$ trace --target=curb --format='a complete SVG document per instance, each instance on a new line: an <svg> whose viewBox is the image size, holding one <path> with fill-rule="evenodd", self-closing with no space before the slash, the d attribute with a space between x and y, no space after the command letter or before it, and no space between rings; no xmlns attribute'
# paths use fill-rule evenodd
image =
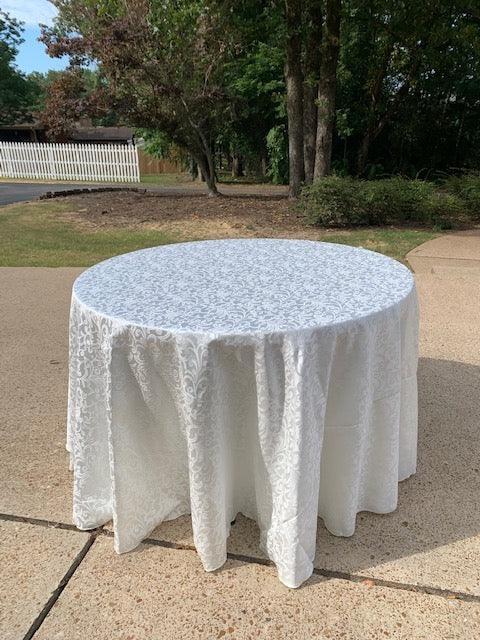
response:
<svg viewBox="0 0 480 640"><path fill-rule="evenodd" d="M42 200L69 196L74 195L93 193L110 192L116 191L127 192L146 193L146 188L130 187L88 187L86 188L78 188L59 191L48 191L38 197L39 200Z"/></svg>

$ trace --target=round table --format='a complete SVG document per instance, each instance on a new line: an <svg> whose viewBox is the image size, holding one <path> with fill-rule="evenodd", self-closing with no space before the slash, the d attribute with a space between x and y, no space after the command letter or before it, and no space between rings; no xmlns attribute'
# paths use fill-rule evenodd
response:
<svg viewBox="0 0 480 640"><path fill-rule="evenodd" d="M67 444L74 472L74 523L81 529L91 529L113 519L116 551L120 553L134 549L160 522L191 513L195 546L206 570L215 570L225 562L230 524L240 512L259 524L261 548L276 565L280 580L289 587L297 587L312 574L318 516L333 535L352 536L358 511L385 513L396 509L398 482L416 471L418 302L411 272L401 264L378 253L336 244L298 240L257 239L195 242L157 247L115 257L86 270L74 283L70 323L70 370Z"/></svg>

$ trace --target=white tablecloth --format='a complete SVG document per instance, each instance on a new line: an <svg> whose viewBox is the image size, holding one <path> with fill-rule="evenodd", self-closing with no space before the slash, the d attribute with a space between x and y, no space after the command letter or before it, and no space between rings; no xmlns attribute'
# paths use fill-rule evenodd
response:
<svg viewBox="0 0 480 640"><path fill-rule="evenodd" d="M363 510L385 513L396 509L398 482L415 472L417 427L417 301L413 277L405 266L377 253L329 243L286 240L225 240L177 244L144 250L110 259L85 271L74 283L70 328L70 377L67 445L74 470L74 523L81 529L91 529L113 519L117 552L133 550L160 522L191 512L195 545L206 571L214 570L224 564L230 524L239 512L257 521L261 532L261 546L276 565L281 582L295 588L312 574L318 515L334 535L349 536L354 533L356 513Z"/></svg>

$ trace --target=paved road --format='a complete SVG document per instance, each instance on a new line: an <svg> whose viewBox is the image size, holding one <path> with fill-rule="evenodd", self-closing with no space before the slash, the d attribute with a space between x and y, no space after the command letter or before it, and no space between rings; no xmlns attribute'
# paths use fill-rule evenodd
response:
<svg viewBox="0 0 480 640"><path fill-rule="evenodd" d="M52 191L56 192L75 189L90 188L112 187L120 189L131 188L145 189L149 191L154 191L166 196L185 195L191 195L197 193L204 193L204 189L202 185L198 184L176 185L169 186L157 185L147 185L135 183L125 183L123 184L115 183L12 183L0 182L0 206L20 202L32 200L47 192Z"/></svg>
<svg viewBox="0 0 480 640"><path fill-rule="evenodd" d="M61 191L74 188L81 185L58 184L36 183L10 183L0 182L0 206L33 199L49 191Z"/></svg>
<svg viewBox="0 0 480 640"><path fill-rule="evenodd" d="M204 185L200 183L189 183L174 185L137 184L101 183L14 183L0 182L0 206L34 199L49 191L63 191L78 188L92 188L105 186L118 188L135 187L152 191L165 196L191 196L206 193ZM222 184L218 186L221 192L227 195L272 197L282 197L287 195L286 187L280 185L244 184L232 185Z"/></svg>

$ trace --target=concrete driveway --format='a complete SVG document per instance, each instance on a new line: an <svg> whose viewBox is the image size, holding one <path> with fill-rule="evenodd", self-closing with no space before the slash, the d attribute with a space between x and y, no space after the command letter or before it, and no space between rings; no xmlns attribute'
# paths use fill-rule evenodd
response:
<svg viewBox="0 0 480 640"><path fill-rule="evenodd" d="M1 387L0 464L0 636L2 640L37 639L191 640L230 639L300 640L325 639L475 640L480 637L480 473L479 462L480 424L480 271L455 258L455 244L480 264L480 238L464 240L433 240L423 252L417 252L417 283L421 307L421 356L419 368L419 454L417 475L400 484L398 511L389 515L359 514L353 538L338 538L329 534L319 520L316 566L314 576L297 591L284 587L258 549L258 530L254 523L240 516L229 540L229 561L219 572L205 573L194 550L189 517L162 524L136 551L119 556L114 553L110 526L91 533L79 532L71 524L71 477L64 447L67 376L67 323L71 284L81 269L0 268L0 383Z"/></svg>

